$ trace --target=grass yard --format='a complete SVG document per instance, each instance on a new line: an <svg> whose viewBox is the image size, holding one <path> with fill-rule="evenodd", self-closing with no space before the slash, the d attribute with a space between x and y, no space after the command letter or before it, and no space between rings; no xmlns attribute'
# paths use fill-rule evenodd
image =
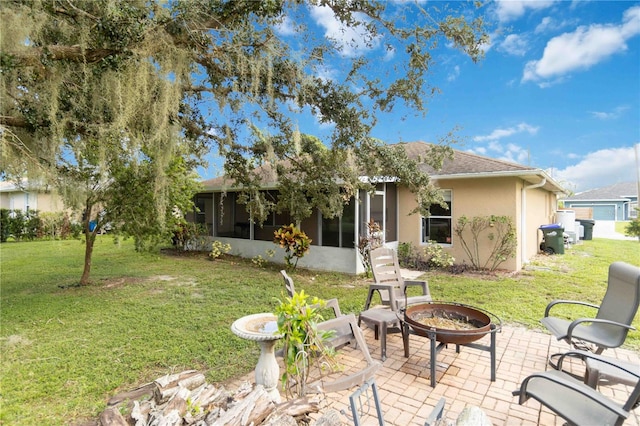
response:
<svg viewBox="0 0 640 426"><path fill-rule="evenodd" d="M230 325L235 319L247 314L273 310L282 294L283 285L278 266L259 268L249 261L228 257L214 261L201 254L182 255L134 253L132 242L113 243L111 237L101 237L96 244L92 271L93 284L82 288L73 287L81 275L84 246L78 241L56 241L5 243L0 246L1 268L1 306L0 423L13 425L72 424L94 417L103 409L108 398L118 392L131 389L165 374L193 368L205 372L209 382L219 382L248 373L255 367L259 352L258 345L238 338L230 332ZM584 242L560 256L540 256L518 275L493 277L449 274L430 272L426 274L434 298L478 305L498 315L507 323L516 323L538 328L546 303L555 298L584 300L598 303L605 292L607 266L617 259L640 265L640 246L637 241L594 240ZM368 283L364 277L299 270L292 274L297 289L325 298L338 297L343 311L357 313L363 308ZM629 334L627 346L640 351L640 331ZM636 316L635 326L640 327L640 318Z"/></svg>

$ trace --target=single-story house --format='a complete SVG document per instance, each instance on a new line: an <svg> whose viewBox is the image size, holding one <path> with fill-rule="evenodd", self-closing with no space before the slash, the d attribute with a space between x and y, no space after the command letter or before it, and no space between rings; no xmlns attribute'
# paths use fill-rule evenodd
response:
<svg viewBox="0 0 640 426"><path fill-rule="evenodd" d="M515 257L509 259L499 267L517 272L539 249L541 234L538 229L541 225L554 223L558 196L565 195L564 189L543 170L455 150L453 159L445 160L442 170L434 171L425 164L419 165L443 192L449 209L434 205L428 218L409 213L417 206L415 196L396 179L378 183L375 194L362 192L346 206L341 217L329 219L317 212L300 223L300 228L313 240L311 249L297 264L302 267L361 274L364 270L355 242L367 232L367 223L372 219L380 224L386 245L410 243L418 247L426 245L429 240L436 241L460 263L470 263L453 230L458 218L464 215L468 218L493 215L510 217L516 229L518 243ZM275 230L292 222L288 214L272 214L268 221L261 226L252 222L250 215L243 205L236 203L237 190L223 177L203 181L204 190L196 196L197 213L190 215L189 220L207 225L211 239L231 244L231 253L249 258L264 256L267 250L279 250L273 261L283 260L283 252L272 241ZM410 158L418 158L426 153L430 145L423 142L401 143ZM275 175L264 170L264 191L271 191L273 197L277 197Z"/></svg>
<svg viewBox="0 0 640 426"><path fill-rule="evenodd" d="M592 209L592 219L597 220L625 221L636 217L638 204L638 182L622 182L610 186L584 191L567 198L561 199L566 209L575 208L588 208Z"/></svg>
<svg viewBox="0 0 640 426"><path fill-rule="evenodd" d="M24 185L18 185L14 182L8 181L0 181L0 209L19 210L25 212L37 210L41 212L56 212L61 211L65 208L60 197L48 190L44 190L39 186L31 185L27 183Z"/></svg>

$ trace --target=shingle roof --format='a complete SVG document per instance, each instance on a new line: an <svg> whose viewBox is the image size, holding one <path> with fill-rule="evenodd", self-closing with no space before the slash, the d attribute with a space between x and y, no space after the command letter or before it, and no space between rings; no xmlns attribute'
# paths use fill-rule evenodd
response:
<svg viewBox="0 0 640 426"><path fill-rule="evenodd" d="M576 194L569 198L565 200L618 200L632 196L637 198L638 194L638 186L636 182L621 182L606 187L593 189Z"/></svg>
<svg viewBox="0 0 640 426"><path fill-rule="evenodd" d="M437 171L425 164L421 165L422 169L431 175L435 174L440 176L464 174L471 174L501 172L532 172L538 169L518 164L482 156L459 150L454 150L454 155L453 159L446 159L441 170ZM433 144L418 141L418 142L401 143L397 145L404 145L407 153L409 157L414 159L419 156L423 156L428 153Z"/></svg>
<svg viewBox="0 0 640 426"><path fill-rule="evenodd" d="M453 159L446 159L441 170L436 171L430 166L423 163L419 167L435 179L454 178L467 178L507 176L518 176L532 183L537 183L544 179L548 180L544 188L550 191L564 191L562 187L552 179L541 169L525 166L519 164L482 156L455 149ZM405 148L409 158L416 159L429 154L432 144L420 141L396 144ZM276 187L275 170L268 164L259 168L255 172L260 173L264 188ZM204 181L203 184L206 189L219 189L233 185L225 176Z"/></svg>
<svg viewBox="0 0 640 426"><path fill-rule="evenodd" d="M260 179L264 187L275 186L277 178L276 173L273 167L269 162L255 169L253 173L260 175ZM217 189L227 187L234 186L233 181L224 176L213 178L201 182L205 189L209 189L213 188Z"/></svg>

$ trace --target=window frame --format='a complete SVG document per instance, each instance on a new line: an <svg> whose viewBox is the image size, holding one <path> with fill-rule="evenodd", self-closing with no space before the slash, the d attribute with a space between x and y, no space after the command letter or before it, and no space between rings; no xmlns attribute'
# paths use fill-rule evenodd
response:
<svg viewBox="0 0 640 426"><path fill-rule="evenodd" d="M453 246L453 189L441 189L445 199L448 203L449 206L448 215L431 215L428 217L421 216L420 233L420 245L427 245L429 241L436 241L426 234L431 228L430 223L431 219L443 219L449 221L449 242L436 242L443 247L449 247ZM447 201L447 193L449 198Z"/></svg>

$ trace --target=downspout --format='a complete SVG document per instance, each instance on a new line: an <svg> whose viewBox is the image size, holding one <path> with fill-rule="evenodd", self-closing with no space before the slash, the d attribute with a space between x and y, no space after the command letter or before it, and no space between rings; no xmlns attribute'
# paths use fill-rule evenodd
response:
<svg viewBox="0 0 640 426"><path fill-rule="evenodd" d="M544 186L548 180L544 177L541 182L527 186L523 186L522 190L522 199L521 222L521 259L522 265L528 263L526 248L527 248L527 229L526 227L527 223L526 218L527 212L526 195L526 191L530 189L535 189Z"/></svg>

